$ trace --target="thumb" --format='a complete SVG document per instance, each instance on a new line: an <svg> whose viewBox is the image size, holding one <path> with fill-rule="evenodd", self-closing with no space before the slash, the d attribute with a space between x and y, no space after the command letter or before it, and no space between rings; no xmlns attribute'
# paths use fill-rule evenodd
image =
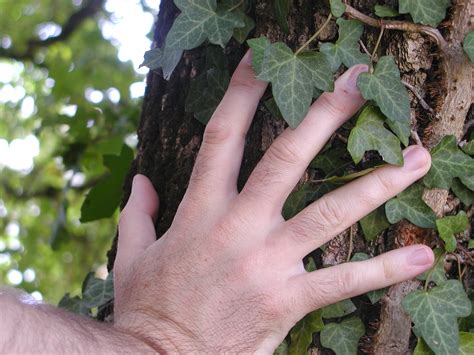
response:
<svg viewBox="0 0 474 355"><path fill-rule="evenodd" d="M128 268L136 257L142 254L156 239L154 224L158 211L159 201L158 195L149 179L143 175L138 174L133 178L131 194L127 203L121 214L118 227L119 231L117 253L114 269L119 272Z"/></svg>

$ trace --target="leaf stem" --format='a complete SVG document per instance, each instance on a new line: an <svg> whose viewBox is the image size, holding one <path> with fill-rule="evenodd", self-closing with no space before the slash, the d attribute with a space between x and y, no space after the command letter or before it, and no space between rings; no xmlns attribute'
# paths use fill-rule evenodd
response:
<svg viewBox="0 0 474 355"><path fill-rule="evenodd" d="M231 12L240 7L245 1L246 0L240 0L238 3L227 10L229 12Z"/></svg>
<svg viewBox="0 0 474 355"><path fill-rule="evenodd" d="M353 242L354 230L354 226L353 224L350 228L349 235L349 244L347 260L345 261L349 262L350 261L353 247Z"/></svg>
<svg viewBox="0 0 474 355"><path fill-rule="evenodd" d="M305 48L315 39L317 38L317 37L324 29L329 23L332 18L332 14L329 14L328 18L327 19L314 35L309 38L295 53L295 57L297 55Z"/></svg>
<svg viewBox="0 0 474 355"><path fill-rule="evenodd" d="M381 42L382 36L383 38L384 30L385 29L383 25L382 23L379 35L377 39L377 41L374 48L372 53L370 57L371 61L371 63L373 63L376 53Z"/></svg>

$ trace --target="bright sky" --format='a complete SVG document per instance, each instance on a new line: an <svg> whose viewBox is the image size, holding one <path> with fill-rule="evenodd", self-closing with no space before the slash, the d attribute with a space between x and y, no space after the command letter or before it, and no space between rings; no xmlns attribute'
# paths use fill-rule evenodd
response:
<svg viewBox="0 0 474 355"><path fill-rule="evenodd" d="M118 59L125 62L131 60L136 71L140 74L147 74L147 68L137 69L143 60L143 53L150 48L151 42L147 37L154 23L154 16L143 11L140 0L107 0L104 8L112 14L111 21L101 21L100 24L104 37L112 42L119 50ZM34 159L39 153L40 145L38 140L33 134L10 142L0 137L0 172L3 166L27 174L33 169ZM19 63L12 64L0 63L0 104L22 102L20 113L23 118L31 117L35 112L35 103L33 97L26 97L25 89L21 86L17 86L10 84L17 80L23 69L23 64ZM93 89L87 89L84 96L93 103L100 103L106 94L112 101L116 102L121 98L118 90L111 89L104 93ZM145 80L130 84L130 93L133 98L139 98L143 96L145 88ZM44 26L40 26L38 35L44 37L57 35L58 27L53 24L47 24ZM159 0L144 0L150 8L158 9ZM65 113L75 111L75 107L64 107ZM75 0L75 4L80 4L81 0Z"/></svg>

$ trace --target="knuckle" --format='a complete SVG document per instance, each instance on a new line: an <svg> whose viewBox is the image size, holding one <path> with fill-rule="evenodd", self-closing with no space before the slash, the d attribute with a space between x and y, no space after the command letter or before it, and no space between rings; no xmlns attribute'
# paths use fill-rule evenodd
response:
<svg viewBox="0 0 474 355"><path fill-rule="evenodd" d="M315 234L321 231L324 227L319 219L315 215L308 213L304 213L297 218L297 220L287 222L290 234L296 242L301 243L306 243L309 241L315 241Z"/></svg>
<svg viewBox="0 0 474 355"><path fill-rule="evenodd" d="M203 140L204 144L212 144L210 145L220 144L224 142L231 136L232 132L232 127L228 123L224 122L225 118L221 116L217 111L207 125L204 134Z"/></svg>
<svg viewBox="0 0 474 355"><path fill-rule="evenodd" d="M283 136L280 136L275 143L271 146L267 152L267 157L272 163L276 163L293 166L298 164L303 157L299 147L294 141Z"/></svg>
<svg viewBox="0 0 474 355"><path fill-rule="evenodd" d="M316 208L315 215L319 220L319 225L324 226L323 229L327 230L331 230L335 229L343 224L346 218L346 214L345 209L335 198L329 195L327 195L322 198L316 202Z"/></svg>
<svg viewBox="0 0 474 355"><path fill-rule="evenodd" d="M354 272L351 268L347 267L342 267L340 271L336 275L336 282L339 292L339 296L344 299L352 297L354 295L354 291L358 289L359 281L358 274Z"/></svg>

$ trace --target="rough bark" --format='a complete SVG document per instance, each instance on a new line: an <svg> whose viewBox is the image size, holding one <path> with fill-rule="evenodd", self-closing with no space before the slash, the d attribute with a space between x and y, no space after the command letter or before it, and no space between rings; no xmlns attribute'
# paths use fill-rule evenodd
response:
<svg viewBox="0 0 474 355"><path fill-rule="evenodd" d="M412 92L412 121L414 142L419 136L424 145L431 148L446 134L453 134L459 139L463 134L463 127L471 101L471 68L461 51L461 41L468 25L471 8L469 0L457 0L452 8L448 19L443 26L446 43L439 47L433 43L432 37L417 33L386 31L378 54L388 53L394 55L400 67L403 80L410 85ZM189 114L184 112L184 102L191 78L200 73L203 53L199 48L186 53L169 81L164 80L160 70L149 73L138 134L139 140L138 152L124 187L123 206L129 198L132 176L139 172L150 177L160 196L160 214L156 225L157 237L161 236L168 228L186 188L193 164L201 142L204 127ZM381 307L374 307L364 319L374 333L361 342L362 348L365 352L380 354L404 354L410 352L410 321L401 308L400 301L408 291L418 287L418 282L410 281L391 288L381 302ZM308 0L294 0L288 17L290 32L287 36L281 31L272 14L271 0L257 0L252 14L257 24L254 36L265 35L273 41L283 41L294 48L308 39L328 16L328 3ZM342 233L329 243L324 253L317 258L320 263L331 264L345 262L351 252L364 251L371 255L397 247L422 242L429 245L433 244L433 234L403 221L370 243L365 242L356 226ZM248 135L239 184L241 186L265 151L285 127L284 122L274 119L261 104ZM171 0L162 0L154 36L154 45L160 47L178 11ZM439 215L446 213L448 192L443 191L430 191L426 196L427 201ZM226 49L226 54L232 67L236 65L246 48L232 41ZM377 1L349 1L353 7L366 14L370 14ZM363 40L369 50L373 48L379 29L367 27ZM327 41L335 39L337 33L335 25L331 24L320 35L319 40ZM109 268L112 268L116 249L116 240L109 253ZM396 1L386 0L387 5L395 6Z"/></svg>

